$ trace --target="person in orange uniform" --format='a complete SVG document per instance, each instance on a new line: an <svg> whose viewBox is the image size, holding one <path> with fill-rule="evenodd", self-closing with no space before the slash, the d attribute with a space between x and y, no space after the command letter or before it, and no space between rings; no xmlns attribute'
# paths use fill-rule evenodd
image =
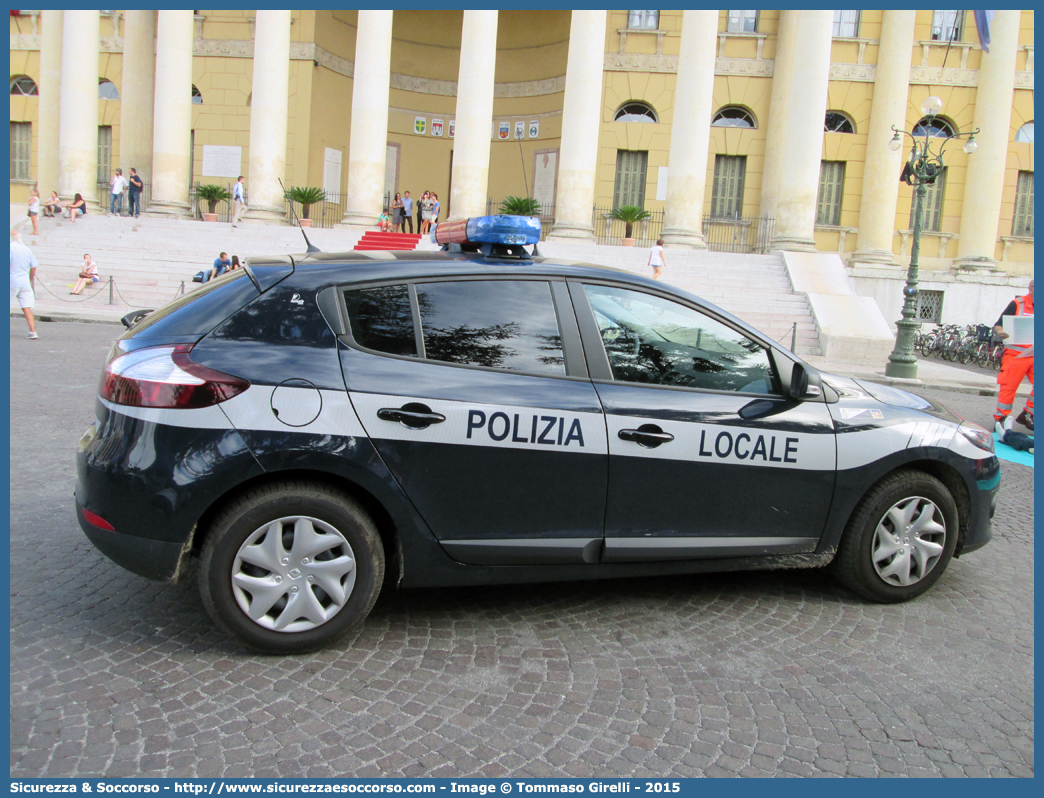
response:
<svg viewBox="0 0 1044 798"><path fill-rule="evenodd" d="M1016 391L1023 379L1027 377L1032 387L1034 382L1034 366L1033 345L1006 344L1001 369L998 378L1000 387L997 408L994 415L995 421L1003 422L1012 412ZM1002 340L1009 337L1002 327L1003 316L1033 316L1034 286L1032 278L1026 295L1017 297L1012 301L998 319L994 329L995 335ZM1025 408L1015 420L1033 432L1034 426L1034 395L1032 390Z"/></svg>

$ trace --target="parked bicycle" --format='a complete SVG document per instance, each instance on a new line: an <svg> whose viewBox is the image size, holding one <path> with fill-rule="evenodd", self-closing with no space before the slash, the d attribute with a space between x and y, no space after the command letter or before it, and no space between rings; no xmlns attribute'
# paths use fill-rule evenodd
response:
<svg viewBox="0 0 1044 798"><path fill-rule="evenodd" d="M1002 342L995 338L992 327L988 325L968 325L963 328L959 325L936 324L932 330L922 330L915 340L915 348L923 357L937 357L951 362L955 361L963 364L974 363L979 366L999 370L1003 354L1004 347Z"/></svg>

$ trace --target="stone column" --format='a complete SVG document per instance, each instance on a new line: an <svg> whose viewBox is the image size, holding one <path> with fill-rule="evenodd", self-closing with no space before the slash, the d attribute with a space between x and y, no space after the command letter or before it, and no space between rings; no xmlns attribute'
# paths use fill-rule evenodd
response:
<svg viewBox="0 0 1044 798"><path fill-rule="evenodd" d="M129 168L134 167L141 178L148 184L152 178L155 66L156 10L127 10L124 28L124 39L120 128L120 164L124 171L124 176L129 178Z"/></svg>
<svg viewBox="0 0 1044 798"><path fill-rule="evenodd" d="M388 112L393 10L359 10L357 38L353 80L352 109L349 149L346 209L342 223L356 225L374 225L382 211L387 147Z"/></svg>
<svg viewBox="0 0 1044 798"><path fill-rule="evenodd" d="M290 10L258 10L256 14L249 144L250 148L247 181L249 208L245 218L266 221L280 221L285 219L283 192L279 182L285 174L289 79L289 59L291 16Z"/></svg>
<svg viewBox="0 0 1044 798"><path fill-rule="evenodd" d="M487 199L498 19L498 10L464 10L456 107L456 127L453 148L452 187L448 212L455 218L485 215Z"/></svg>
<svg viewBox="0 0 1044 798"><path fill-rule="evenodd" d="M974 121L971 129L980 128L981 132L976 137L978 149L967 157L967 175L965 183L957 258L954 265L959 268L979 268L994 264L1006 167L1021 10L997 10L992 21L990 53L983 53L975 99Z"/></svg>
<svg viewBox="0 0 1044 798"><path fill-rule="evenodd" d="M100 22L98 10L66 10L63 14L59 139L59 194L64 199L71 199L75 193L80 193L92 211L97 212L99 206L97 194L98 170L97 145L98 117L98 74Z"/></svg>
<svg viewBox="0 0 1044 798"><path fill-rule="evenodd" d="M796 10L782 10L780 17L770 96L770 105L767 120L767 130L760 204L761 214L773 218L776 216L780 165L786 127L786 111L790 99L791 75L793 62Z"/></svg>
<svg viewBox="0 0 1044 798"><path fill-rule="evenodd" d="M42 30L41 34L38 127L37 185L43 199L49 198L51 192L59 189L59 172L62 42L63 12L59 10L43 10L41 14Z"/></svg>
<svg viewBox="0 0 1044 798"><path fill-rule="evenodd" d="M666 244L691 249L706 249L702 231L702 222L711 122L718 10L684 10L681 43L672 125L665 220L662 236Z"/></svg>
<svg viewBox="0 0 1044 798"><path fill-rule="evenodd" d="M833 11L827 10L795 12L791 86L800 89L791 92L784 108L782 150L779 155L779 178L776 202L776 224L771 246L777 249L815 251L814 226L822 152L832 38Z"/></svg>
<svg viewBox="0 0 1044 798"><path fill-rule="evenodd" d="M899 181L903 160L910 151L909 141L905 139L899 151L894 152L888 147L893 135L892 126L905 131L909 88L911 51L914 39L915 10L885 10L883 19L865 158L859 221L858 246L852 257L854 262L896 264L893 249Z"/></svg>
<svg viewBox="0 0 1044 798"><path fill-rule="evenodd" d="M193 14L191 10L162 10L158 12L155 66L155 93L152 176L152 192L148 212L182 217L190 213L189 192L191 180L191 109Z"/></svg>
<svg viewBox="0 0 1044 798"><path fill-rule="evenodd" d="M549 240L579 239L593 242L594 232L592 223L601 114L606 21L606 10L572 10L563 113L555 219Z"/></svg>

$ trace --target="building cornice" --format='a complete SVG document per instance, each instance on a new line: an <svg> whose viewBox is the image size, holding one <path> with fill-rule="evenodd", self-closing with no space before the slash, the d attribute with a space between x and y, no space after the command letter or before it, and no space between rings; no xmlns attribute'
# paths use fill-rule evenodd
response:
<svg viewBox="0 0 1044 798"><path fill-rule="evenodd" d="M605 53L603 66L606 71L677 73L679 56L656 54ZM977 87L979 70L958 67L948 68L921 65L910 68L910 85L941 85L959 87ZM354 63L310 42L290 42L290 60L309 61L349 78L354 77ZM498 98L536 97L565 92L565 79L564 75L542 80L498 83L494 87L494 96ZM399 90L438 96L457 96L457 82L402 74L391 73L389 87ZM758 58L718 58L715 63L715 75L771 78L774 73L774 60ZM193 56L253 58L254 41L205 39L196 38L193 42ZM859 82L875 82L876 64L831 63L829 79ZM40 50L40 34L10 34L10 51ZM123 53L123 36L102 36L99 42L99 51L106 53ZM1034 90L1034 73L1032 69L1015 73L1015 89ZM966 43L960 49L964 55L970 49Z"/></svg>

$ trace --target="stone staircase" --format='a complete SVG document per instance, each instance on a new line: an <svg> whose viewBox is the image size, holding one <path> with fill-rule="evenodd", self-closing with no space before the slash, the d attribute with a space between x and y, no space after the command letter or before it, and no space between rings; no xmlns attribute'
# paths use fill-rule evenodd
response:
<svg viewBox="0 0 1044 798"><path fill-rule="evenodd" d="M667 248L663 280L716 305L749 323L767 336L789 348L793 337L795 352L801 356L823 355L815 321L805 294L793 291L781 254L756 255L687 250L674 250ZM592 263L621 269L645 276L652 276L648 266L649 250L624 247L610 247L568 242L541 242L538 247L545 256Z"/></svg>
<svg viewBox="0 0 1044 798"><path fill-rule="evenodd" d="M113 278L114 305L128 310L143 307L157 307L198 286L190 280L199 270L209 270L221 251L245 257L304 253L307 247L300 228L244 223L234 229L228 224L141 217L137 219L88 215L72 223L66 220L40 219L40 236L28 235L28 228L22 227L22 241L32 249L40 264L37 280L37 305L45 309L75 310L77 304L85 308L109 308L109 278ZM309 240L323 251L350 251L362 235L358 230L306 229ZM87 288L80 297L69 296L69 285L75 281L86 252L98 263L100 282Z"/></svg>
<svg viewBox="0 0 1044 798"><path fill-rule="evenodd" d="M304 253L306 244L298 227L244 223L233 230L228 224L143 217L136 219L93 214L72 223L66 220L40 219L41 234L33 238L22 225L22 240L33 250L41 264L37 279L37 313L73 313L116 319L133 309L159 306L199 286L190 280L197 271L209 269L222 250L243 257ZM667 249L663 280L722 307L788 347L796 324L796 353L813 356L822 354L815 322L804 294L793 292L780 254L748 255ZM648 249L566 242L540 242L541 255L604 265L649 276ZM344 252L363 247L361 230L315 229L305 230L311 242L325 252ZM98 264L101 280L78 297L69 296L69 285L75 281L85 252L89 252ZM410 249L437 251L438 246L414 234ZM109 303L110 279L114 304Z"/></svg>
<svg viewBox="0 0 1044 798"><path fill-rule="evenodd" d="M375 231L366 231L353 249L357 251L385 251L389 250L404 251L410 251L415 250L422 237L420 234L399 233Z"/></svg>

